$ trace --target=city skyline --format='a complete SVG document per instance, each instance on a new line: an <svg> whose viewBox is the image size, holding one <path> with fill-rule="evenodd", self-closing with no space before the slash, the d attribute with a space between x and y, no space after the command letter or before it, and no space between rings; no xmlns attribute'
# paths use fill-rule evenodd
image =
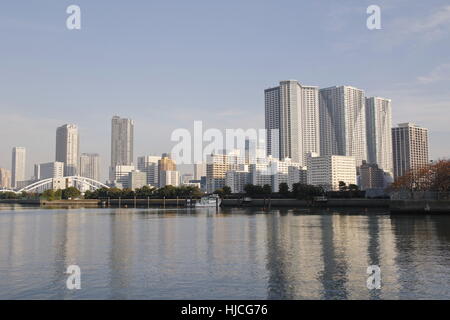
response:
<svg viewBox="0 0 450 320"><path fill-rule="evenodd" d="M324 155L340 155L353 156L359 165L364 161L377 164L387 172L393 173L391 127L392 100L379 97L365 97L365 90L347 86L337 86L326 88L302 85L296 80L281 80L278 87L272 87L264 90L265 101L264 112L266 119L266 129L282 129L276 139L280 142L279 159L288 158L305 166L310 152ZM84 172L89 172L85 177L100 181L113 181L117 178L112 165L121 166L118 171L126 171L137 170L146 172L150 185L154 184L152 179L154 168L147 168L150 157L161 159L154 150L149 150L148 156L134 155L134 119L124 118L114 115L111 120L110 137L110 166L104 167L100 164L108 161L95 152L81 152L78 126L74 124L67 124L57 127L56 134L55 160L64 163L64 176L79 175L80 167L83 161L86 161ZM20 181L31 181L35 179L38 165L53 165L54 161L44 163L30 163L34 168L34 175L26 175ZM348 108L353 115L348 119L354 119L358 124L339 123ZM184 173L195 173L195 165L181 165L182 170L177 170L180 175ZM360 137L360 141L348 143L348 138L344 134L346 130L350 130L350 141ZM292 131L287 131L276 125L274 118ZM305 130L302 124L308 120L315 123ZM13 160L16 148L25 153L25 147L13 147ZM14 181L14 170L11 165L11 185ZM296 128L304 132L299 135L292 134ZM292 113L281 120L288 109ZM297 141L298 147L291 146L291 141ZM297 114L300 118L291 123L291 118L295 118ZM350 125L352 129L335 129L345 127ZM23 154L21 162L28 163ZM290 105L299 103L293 109ZM267 144L270 151L270 137ZM109 170L108 179L105 175ZM304 137L312 131L309 137ZM6 166L1 168L10 169Z"/></svg>
<svg viewBox="0 0 450 320"><path fill-rule="evenodd" d="M115 114L136 120L135 155L166 153L171 131L201 119L208 128L246 128L251 118L252 127L264 128L264 115L260 112L263 101L260 89L276 86L278 81L293 78L307 84L324 88L334 85L347 85L366 89L366 96L379 96L392 98L393 125L410 121L430 129L430 159L449 157L447 145L450 131L446 123L450 98L448 57L450 21L448 1L438 0L421 3L378 1L382 11L382 30L367 30L365 12L369 1L351 1L343 8L338 4L304 3L285 1L283 7L277 3L262 3L254 1L212 5L202 1L174 4L137 2L138 12L119 3L111 3L108 17L100 14L102 5L81 0L79 4L85 17L81 31L72 32L65 29L66 5L47 1L28 4L27 13L20 4L9 2L1 5L0 22L5 49L1 54L2 73L0 83L3 89L0 104L3 131L10 133L8 140L0 144L0 167L10 168L10 152L13 146L27 146L27 177L32 174L32 164L53 161L49 155L54 152L52 143L42 143L54 139L54 129L64 123L77 123L83 144L79 152L100 153L103 169L109 161L109 122L104 120ZM108 28L111 18L120 21L120 31ZM168 95L166 90L174 83L182 83ZM31 42L36 51L26 50ZM230 26L228 16L236 22ZM301 34L297 30L311 30ZM30 12L41 12L37 16Z"/></svg>

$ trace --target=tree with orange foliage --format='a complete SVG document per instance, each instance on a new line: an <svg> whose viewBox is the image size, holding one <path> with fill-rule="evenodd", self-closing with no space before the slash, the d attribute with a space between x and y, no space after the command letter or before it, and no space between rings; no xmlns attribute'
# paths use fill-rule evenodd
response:
<svg viewBox="0 0 450 320"><path fill-rule="evenodd" d="M396 180L390 187L390 189L398 191L402 190L413 191L427 191L450 192L450 160L440 160L435 163L430 164L415 170L411 170L404 175L396 179Z"/></svg>

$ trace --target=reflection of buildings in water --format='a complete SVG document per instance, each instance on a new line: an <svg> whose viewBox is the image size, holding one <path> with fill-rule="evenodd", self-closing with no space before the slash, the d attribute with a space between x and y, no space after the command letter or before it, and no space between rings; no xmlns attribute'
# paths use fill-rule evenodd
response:
<svg viewBox="0 0 450 320"><path fill-rule="evenodd" d="M345 255L345 243L343 248L340 230L343 224L339 222L339 215L322 214L320 221L321 222L320 227L322 231L321 243L322 245L322 250L323 269L320 273L318 280L322 283L323 291L320 298L325 299L347 299L349 294L347 285L349 280L348 277L348 262Z"/></svg>
<svg viewBox="0 0 450 320"><path fill-rule="evenodd" d="M347 293L346 298L351 299L369 299L369 294L366 283L367 277L366 271L368 264L368 251L369 239L367 231L367 215L344 215L336 214L332 216L334 245L335 249L342 257L345 262L346 291Z"/></svg>
<svg viewBox="0 0 450 320"><path fill-rule="evenodd" d="M316 280L318 273L324 268L323 261L320 257L322 250L322 243L321 238L322 230L320 227L320 216L310 216L300 215L290 217L288 222L290 226L287 240L290 254L292 260L291 264L297 271L293 273L294 281L299 284L293 288L294 298L312 299L320 297L320 293L323 291L323 286L320 282Z"/></svg>
<svg viewBox="0 0 450 320"><path fill-rule="evenodd" d="M398 279L400 294L399 298L412 298L410 293L424 291L432 292L434 288L423 288L436 281L444 281L442 276L448 273L448 241L444 241L444 246L437 245L440 237L436 226L442 227L446 224L448 233L450 222L448 217L409 215L391 215L391 220L393 231L396 237L395 248L398 253L396 257L395 262L398 267Z"/></svg>
<svg viewBox="0 0 450 320"><path fill-rule="evenodd" d="M207 260L209 272L219 277L228 277L232 274L238 274L244 278L244 273L247 271L250 277L255 276L258 271L258 268L264 260L264 247L258 245L264 242L264 233L259 229L264 226L261 224L263 220L256 215L252 214L246 215L236 215L218 214L207 218L204 234L206 238L207 250ZM242 269L243 267L248 270Z"/></svg>
<svg viewBox="0 0 450 320"><path fill-rule="evenodd" d="M4 289L9 287L8 283L12 282L19 274L20 266L23 265L23 259L29 255L31 255L34 248L28 247L28 237L30 237L29 230L27 230L27 221L29 218L24 214L17 213L13 214L5 215L0 216L1 221L0 226L0 268L2 272L0 275ZM31 220L37 219L36 216Z"/></svg>
<svg viewBox="0 0 450 320"><path fill-rule="evenodd" d="M71 214L65 210L64 212L56 212L52 213L52 229L54 254L54 267L52 279L53 286L58 289L54 294L58 297L66 297L71 293L66 287L66 282L68 275L66 273L68 265L80 265L82 271L83 267L78 260L80 256L79 248L81 247L80 238L82 213Z"/></svg>
<svg viewBox="0 0 450 320"><path fill-rule="evenodd" d="M268 299L362 299L379 298L382 291L374 292L369 291L366 286L367 275L366 270L369 265L376 264L382 266L382 276L386 282L396 284L395 251L395 239L392 234L389 224L389 219L376 216L369 218L365 216L331 214L323 213L316 215L292 215L280 216L274 213L266 217L267 225L267 268L269 273L268 294ZM386 274L383 274L383 265L385 264Z"/></svg>
<svg viewBox="0 0 450 320"><path fill-rule="evenodd" d="M369 235L373 244L372 246L369 246L369 254L370 258L369 263L379 261L379 265L381 269L381 290L372 290L371 294L373 298L392 299L398 299L399 280L398 267L396 260L398 253L396 249L396 238L392 227L390 215L383 215L385 216L369 217ZM371 228L370 223L373 219L373 223L377 223L377 228ZM389 295L385 294L389 291ZM372 240L376 238L378 240Z"/></svg>
<svg viewBox="0 0 450 320"><path fill-rule="evenodd" d="M282 237L287 226L280 215L278 210L274 210L266 216L266 220L267 226L266 230L267 234L267 262L268 278L267 299L294 299L293 285L289 275L290 267L289 254Z"/></svg>
<svg viewBox="0 0 450 320"><path fill-rule="evenodd" d="M109 261L109 285L112 294L111 299L123 299L127 298L126 291L125 289L129 289L133 268L134 247L133 220L137 217L126 209L115 209L110 216L110 242L109 246L110 250Z"/></svg>
<svg viewBox="0 0 450 320"><path fill-rule="evenodd" d="M303 215L293 216L289 214L284 216L273 213L267 216L267 268L269 273L268 294L268 299L309 299L326 298L333 299L337 297L346 298L348 294L346 286L348 281L347 276L348 266L340 238L339 230L340 226L335 217L327 214L315 215Z"/></svg>

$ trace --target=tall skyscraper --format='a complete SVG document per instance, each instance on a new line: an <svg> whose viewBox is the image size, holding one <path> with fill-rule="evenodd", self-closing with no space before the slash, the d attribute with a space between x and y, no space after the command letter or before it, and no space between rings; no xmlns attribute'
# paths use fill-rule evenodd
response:
<svg viewBox="0 0 450 320"><path fill-rule="evenodd" d="M4 188L7 189L11 188L11 171L4 168L0 168L0 189Z"/></svg>
<svg viewBox="0 0 450 320"><path fill-rule="evenodd" d="M365 101L364 91L350 86L341 86L321 89L319 92L320 100L320 148L322 156L329 155L334 155L351 156L355 158L357 167L361 165L363 160L367 160L366 122Z"/></svg>
<svg viewBox="0 0 450 320"><path fill-rule="evenodd" d="M134 121L130 119L122 118L114 116L111 123L111 169L110 180L114 180L114 176L113 172L115 167L120 166L132 166L133 162L133 154L134 132Z"/></svg>
<svg viewBox="0 0 450 320"><path fill-rule="evenodd" d="M100 157L98 154L94 153L83 153L80 157L80 176L92 179L98 181L100 181Z"/></svg>
<svg viewBox="0 0 450 320"><path fill-rule="evenodd" d="M25 175L26 155L26 149L23 147L14 147L12 151L12 170L11 185L14 189L18 186L18 182L26 180L25 179Z"/></svg>
<svg viewBox="0 0 450 320"><path fill-rule="evenodd" d="M78 130L77 126L72 124L66 124L62 126L57 128L56 133L56 145L55 162L64 162L64 176L73 176L78 175L79 151L79 146L80 144Z"/></svg>
<svg viewBox="0 0 450 320"><path fill-rule="evenodd" d="M295 162L306 165L307 155L310 152L320 152L319 109L319 103L318 88L313 86L307 86L301 85L297 80L288 80L286 81L281 81L279 86L265 90L265 125L267 132L267 154L281 159L290 158ZM272 136L272 130L278 131L278 137Z"/></svg>
<svg viewBox="0 0 450 320"><path fill-rule="evenodd" d="M392 140L392 127L391 100L377 97L366 98L366 130L368 154L368 163L373 164L377 164L379 168L393 175Z"/></svg>
<svg viewBox="0 0 450 320"><path fill-rule="evenodd" d="M428 129L416 125L411 123L403 123L398 125L398 127L392 128L393 161L394 163L394 178L396 179L411 170L415 170L427 165L429 161L428 152Z"/></svg>

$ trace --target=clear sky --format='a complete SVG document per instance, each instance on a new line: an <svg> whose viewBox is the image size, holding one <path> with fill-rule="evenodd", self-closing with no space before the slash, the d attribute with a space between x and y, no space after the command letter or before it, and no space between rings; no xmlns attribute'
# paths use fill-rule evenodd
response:
<svg viewBox="0 0 450 320"><path fill-rule="evenodd" d="M80 129L82 152L99 152L104 160L103 177L110 157L110 120L114 114L135 119L135 156L171 151L170 133L177 128L192 128L194 120L204 120L204 127L225 128L262 128L264 124L263 90L285 79L298 79L302 84L324 87L336 85L350 85L366 90L366 95L392 98L394 123L414 122L430 129L431 158L450 157L450 4L448 0L411 1L407 0L272 0L207 0L145 0L140 1L82 0L17 0L0 2L0 167L10 168L12 146L27 147L28 174L31 176L33 163L54 161L55 130L57 126L67 123L77 124ZM82 30L72 32L66 28L66 8L72 4L80 5L82 15ZM372 4L381 6L382 29L370 31L366 28L367 7Z"/></svg>

